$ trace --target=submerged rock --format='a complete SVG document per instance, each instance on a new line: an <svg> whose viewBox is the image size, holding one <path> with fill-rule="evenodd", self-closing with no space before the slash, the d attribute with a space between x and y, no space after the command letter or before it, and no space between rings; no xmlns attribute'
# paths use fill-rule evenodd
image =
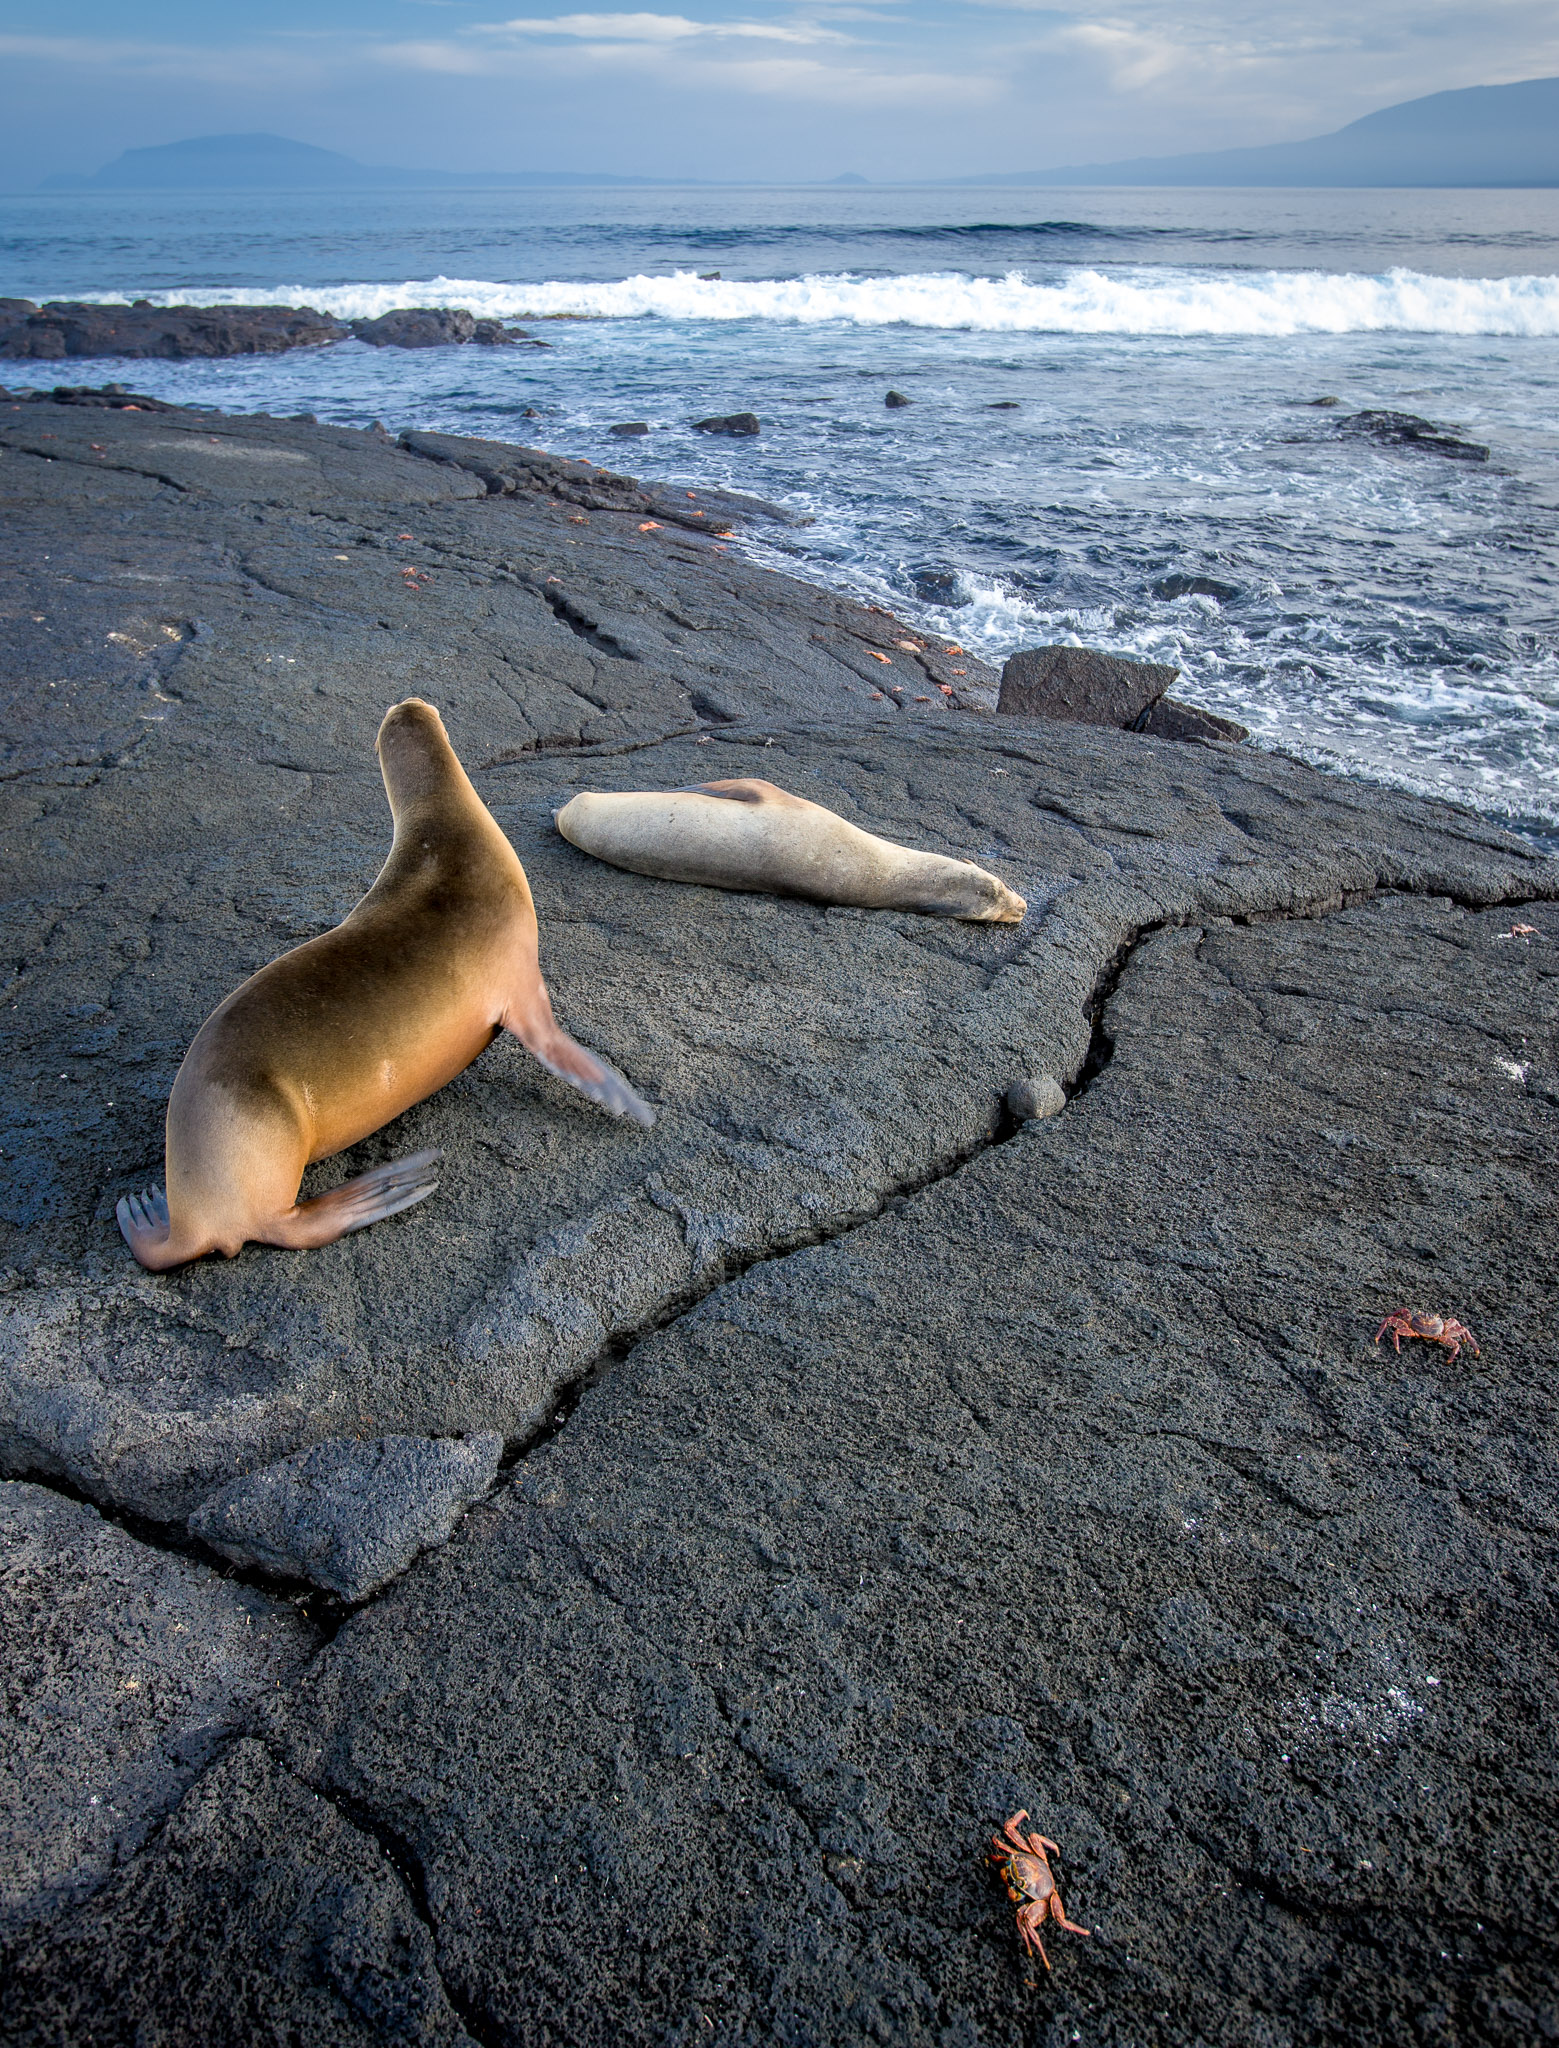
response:
<svg viewBox="0 0 1559 2048"><path fill-rule="evenodd" d="M1238 587L1215 577L1199 573L1173 572L1157 579L1151 587L1155 596L1165 600L1171 600L1190 595L1207 595L1222 603L1235 601L1241 595Z"/></svg>
<svg viewBox="0 0 1559 2048"><path fill-rule="evenodd" d="M890 389L885 398L885 406L890 409L896 409L910 406L914 401L906 395L894 389Z"/></svg>
<svg viewBox="0 0 1559 2048"><path fill-rule="evenodd" d="M619 437L634 437L647 435L650 430L648 423L640 421L613 424L608 431L613 435Z"/></svg>
<svg viewBox="0 0 1559 2048"><path fill-rule="evenodd" d="M1181 673L1177 666L1143 663L1089 648L1067 645L1053 645L1014 653L1003 668L998 710L1005 713L1132 729Z"/></svg>
<svg viewBox="0 0 1559 2048"><path fill-rule="evenodd" d="M1370 439L1382 445L1419 448L1455 460L1480 463L1490 460L1489 445L1468 441L1422 417L1390 410L1368 410L1339 419L1335 424L1338 432L1354 437Z"/></svg>
<svg viewBox="0 0 1559 2048"><path fill-rule="evenodd" d="M406 1569L421 1551L446 1543L462 1513L489 1490L502 1452L502 1438L488 1431L463 1441L396 1434L369 1441L338 1439L325 1442L223 1486L188 1517L189 1532L235 1563L287 1579L305 1579L347 1600L362 1600Z"/></svg>

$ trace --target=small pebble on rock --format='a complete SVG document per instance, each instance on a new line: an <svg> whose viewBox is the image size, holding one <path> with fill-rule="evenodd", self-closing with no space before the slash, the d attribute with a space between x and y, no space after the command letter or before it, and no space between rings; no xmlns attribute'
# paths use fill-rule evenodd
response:
<svg viewBox="0 0 1559 2048"><path fill-rule="evenodd" d="M1066 1097L1059 1083L1048 1073L1030 1077L1023 1077L1013 1082L1007 1090L1006 1099L1008 1109L1019 1121L1042 1120L1056 1115L1065 1107Z"/></svg>

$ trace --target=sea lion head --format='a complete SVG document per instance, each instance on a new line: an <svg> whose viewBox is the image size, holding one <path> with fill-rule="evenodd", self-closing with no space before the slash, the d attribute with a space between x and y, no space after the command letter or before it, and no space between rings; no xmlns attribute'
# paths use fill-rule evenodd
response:
<svg viewBox="0 0 1559 2048"><path fill-rule="evenodd" d="M392 811L397 813L408 804L432 795L447 784L455 755L437 708L415 696L388 708L376 738L376 749Z"/></svg>

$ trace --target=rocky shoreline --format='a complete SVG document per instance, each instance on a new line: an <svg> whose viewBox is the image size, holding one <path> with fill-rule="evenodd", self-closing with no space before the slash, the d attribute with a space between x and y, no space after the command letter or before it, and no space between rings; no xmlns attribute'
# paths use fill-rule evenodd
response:
<svg viewBox="0 0 1559 2048"><path fill-rule="evenodd" d="M376 347L418 348L467 345L544 347L548 344L501 320L477 318L464 309L400 308L376 317L343 321L308 307L270 306L161 307L143 299L129 304L53 301L39 305L26 299L0 298L0 360L60 360L68 358L185 359L280 353L355 339Z"/></svg>
<svg viewBox="0 0 1559 2048"><path fill-rule="evenodd" d="M1555 1560L1552 1133L1559 1099L1559 869L1469 812L1343 781L1202 731L1190 742L1082 722L1021 692L1075 686L1053 661L1001 677L947 641L742 558L732 536L782 509L640 482L538 450L435 434L382 435L67 390L0 399L8 685L0 757L8 855L0 1375L0 1596L12 1730L0 1776L5 2042L479 2041L1528 2042L1559 2030L1553 1638L1541 1619ZM430 1202L328 1249L141 1274L112 1226L116 1195L159 1175L162 1103L192 1030L244 973L344 914L389 842L371 737L388 701L432 698L531 878L558 1013L657 1106L653 1133L607 1121L503 1044L397 1126L310 1173L311 1192L398 1152L440 1146L447 1177ZM986 927L686 889L601 867L557 837L551 811L578 788L664 787L759 773L893 838L980 860L1029 900L1022 927ZM1056 1875L1087 1940L1058 1933L1036 1983L982 1851L1017 1806L1062 1846ZM1370 1341L1403 1303L1468 1321L1479 1355ZM1108 674L1126 726L1159 714L1169 678Z"/></svg>

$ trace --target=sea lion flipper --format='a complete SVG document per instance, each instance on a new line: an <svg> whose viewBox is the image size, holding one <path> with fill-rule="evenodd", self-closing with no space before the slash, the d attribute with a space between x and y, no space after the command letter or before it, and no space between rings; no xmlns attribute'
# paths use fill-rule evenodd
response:
<svg viewBox="0 0 1559 2048"><path fill-rule="evenodd" d="M116 1205L116 1218L123 1237L138 1260L144 1263L143 1252L151 1252L165 1244L170 1234L170 1216L165 1194L158 1188L122 1196Z"/></svg>
<svg viewBox="0 0 1559 2048"><path fill-rule="evenodd" d="M435 1169L443 1154L436 1150L426 1150L373 1169L320 1196L297 1204L290 1218L283 1219L282 1231L269 1241L312 1247L325 1244L400 1212L431 1194L439 1183Z"/></svg>

